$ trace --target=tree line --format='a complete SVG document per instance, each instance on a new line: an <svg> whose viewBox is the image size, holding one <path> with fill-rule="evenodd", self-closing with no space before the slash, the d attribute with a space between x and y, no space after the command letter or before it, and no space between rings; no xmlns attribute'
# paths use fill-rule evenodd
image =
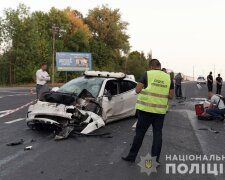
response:
<svg viewBox="0 0 225 180"><path fill-rule="evenodd" d="M119 71L125 72L129 74L134 74L136 78L139 78L143 72L147 70L148 62L152 55L145 57L144 53L136 51L130 52L129 36L127 33L128 22L122 21L120 10L111 8L106 6L97 7L89 10L87 16L85 16L77 10L69 7L63 10L52 7L48 12L38 11L31 12L29 7L23 4L19 4L17 8L13 9L11 8L5 9L2 17L0 17L0 84L4 85L8 84L35 83L35 73L42 62L47 62L49 66L49 73L52 74L51 70L52 62L52 48L53 26L58 27L55 43L55 50L58 52L88 52L92 53L93 62L92 66L94 70L101 70L118 72ZM55 82L65 82L65 72L55 72ZM70 72L67 79L71 79L79 75L78 73Z"/></svg>

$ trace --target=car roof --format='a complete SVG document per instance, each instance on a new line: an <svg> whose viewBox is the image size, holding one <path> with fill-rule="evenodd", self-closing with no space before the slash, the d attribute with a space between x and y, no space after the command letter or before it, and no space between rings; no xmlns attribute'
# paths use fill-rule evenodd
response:
<svg viewBox="0 0 225 180"><path fill-rule="evenodd" d="M80 78L84 77L82 78L93 79L91 78L95 79L93 78L97 79L112 80L122 80L131 81L136 83L136 81L132 79L128 78L127 77L122 79L122 78L117 79L119 78L104 77L92 76L81 76L76 78ZM75 77L74 79L76 79Z"/></svg>

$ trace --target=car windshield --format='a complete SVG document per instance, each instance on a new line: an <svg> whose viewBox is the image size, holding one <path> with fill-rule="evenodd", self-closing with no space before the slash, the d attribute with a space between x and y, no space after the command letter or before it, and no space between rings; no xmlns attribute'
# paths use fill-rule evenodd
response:
<svg viewBox="0 0 225 180"><path fill-rule="evenodd" d="M104 78L93 77L91 78L81 77L70 81L59 88L58 92L71 93L76 93L78 95L85 89L89 91L94 97L97 97L101 87L102 83L104 80Z"/></svg>

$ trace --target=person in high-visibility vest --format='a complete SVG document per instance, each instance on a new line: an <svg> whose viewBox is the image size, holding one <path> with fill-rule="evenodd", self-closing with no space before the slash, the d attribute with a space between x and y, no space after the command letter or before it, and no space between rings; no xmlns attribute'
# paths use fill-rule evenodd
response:
<svg viewBox="0 0 225 180"><path fill-rule="evenodd" d="M133 143L129 153L126 157L121 158L126 161L134 162L141 146L146 132L151 124L153 129L153 141L151 153L151 157L156 157L156 160L159 164L159 159L161 151L162 143L162 131L164 120L165 115L168 109L168 99L173 99L174 89L174 84L171 80L170 75L162 71L161 70L161 63L156 59L152 59L149 64L150 70L145 73L141 78L139 82L136 87L136 92L138 95L136 106L137 111L138 115L138 119L136 127L136 134L133 140Z"/></svg>

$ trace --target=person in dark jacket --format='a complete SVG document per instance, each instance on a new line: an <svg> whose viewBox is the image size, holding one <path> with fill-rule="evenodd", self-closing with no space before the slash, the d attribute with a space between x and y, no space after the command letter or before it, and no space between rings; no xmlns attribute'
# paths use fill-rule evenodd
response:
<svg viewBox="0 0 225 180"><path fill-rule="evenodd" d="M207 77L207 80L208 92L212 92L213 90L213 78L212 73L211 71Z"/></svg>
<svg viewBox="0 0 225 180"><path fill-rule="evenodd" d="M175 76L174 80L175 78L175 92L176 98L182 98L182 86L181 82L183 81L183 77L182 77L181 73L179 73Z"/></svg>
<svg viewBox="0 0 225 180"><path fill-rule="evenodd" d="M218 76L216 79L217 89L216 94L219 94L220 96L222 87L223 80L220 75L219 73Z"/></svg>

